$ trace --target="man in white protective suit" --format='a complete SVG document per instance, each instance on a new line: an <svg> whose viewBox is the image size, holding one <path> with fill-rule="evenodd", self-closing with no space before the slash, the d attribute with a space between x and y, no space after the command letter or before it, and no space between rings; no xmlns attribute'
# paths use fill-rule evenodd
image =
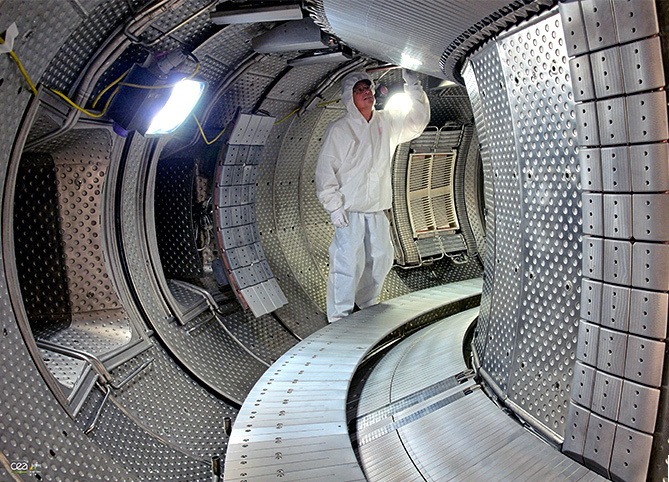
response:
<svg viewBox="0 0 669 482"><path fill-rule="evenodd" d="M386 276L392 267L394 254L389 221L384 211L390 209L392 204L391 163L397 145L418 137L428 124L430 116L429 101L415 73L403 69L404 89L413 103L408 112L400 110L375 110L374 84L367 72L353 72L342 78L342 100L347 109L347 114L327 127L316 168L315 183L318 198L330 215L336 231L329 249L330 267L327 288L327 317L330 324L352 313L355 304L362 309L377 303Z"/></svg>

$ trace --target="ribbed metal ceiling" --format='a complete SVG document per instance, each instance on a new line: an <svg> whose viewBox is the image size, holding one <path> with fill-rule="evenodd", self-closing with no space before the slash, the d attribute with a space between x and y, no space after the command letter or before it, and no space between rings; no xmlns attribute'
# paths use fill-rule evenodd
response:
<svg viewBox="0 0 669 482"><path fill-rule="evenodd" d="M373 57L419 71L436 77L454 80L460 76L448 71L444 73L440 67L440 58L453 42L460 43L462 39L480 31L510 13L512 18L505 18L505 25L524 16L515 14L521 8L527 15L530 11L522 8L530 2L526 0L490 0L482 1L460 0L447 0L436 2L429 0L414 0L409 5L404 0L374 0L367 2L352 2L348 0L316 0L317 6L313 9L326 17L316 21L320 24L329 26L335 34L351 47Z"/></svg>

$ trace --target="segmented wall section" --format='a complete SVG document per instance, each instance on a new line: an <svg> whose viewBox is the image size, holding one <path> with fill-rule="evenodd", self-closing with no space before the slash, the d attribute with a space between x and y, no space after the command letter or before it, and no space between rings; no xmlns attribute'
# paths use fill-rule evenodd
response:
<svg viewBox="0 0 669 482"><path fill-rule="evenodd" d="M560 5L574 91L583 195L583 279L576 365L563 451L611 478L626 480L656 480L666 476L669 445L665 415L667 402L665 362L669 273L669 229L666 219L669 213L669 159L666 98L659 25L654 2L631 2L572 1Z"/></svg>
<svg viewBox="0 0 669 482"><path fill-rule="evenodd" d="M657 16L652 2L582 0L560 3L559 8L508 31L473 54L463 72L472 103L481 142L485 181L487 244L481 314L474 345L482 374L505 403L532 425L563 446L563 451L601 474L619 480L658 480L667 474L667 448L665 348L669 279L669 232L666 221L669 210L669 152L667 146L667 105Z"/></svg>
<svg viewBox="0 0 669 482"><path fill-rule="evenodd" d="M559 441L564 434L576 345L581 257L580 212L573 98L560 17L554 11L512 30L487 45L470 58L470 65L464 72L480 138L485 180L487 250L484 259L485 272L481 314L474 344L483 374L501 398L519 414L554 440Z"/></svg>

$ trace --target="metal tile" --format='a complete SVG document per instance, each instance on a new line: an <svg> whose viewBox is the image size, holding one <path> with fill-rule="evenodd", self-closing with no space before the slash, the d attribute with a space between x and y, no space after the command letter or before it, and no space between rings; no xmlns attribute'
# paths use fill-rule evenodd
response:
<svg viewBox="0 0 669 482"><path fill-rule="evenodd" d="M586 32L582 14L580 2L576 0L574 1L560 2L559 9L565 34L565 39L568 55L573 56L581 54L589 51Z"/></svg>
<svg viewBox="0 0 669 482"><path fill-rule="evenodd" d="M596 324L600 324L601 313L602 291L602 284L603 283L584 278L582 281L581 298L581 309L580 313L581 317Z"/></svg>
<svg viewBox="0 0 669 482"><path fill-rule="evenodd" d="M662 293L632 289L630 299L630 318L629 331L634 334L657 339L664 339L667 335L667 322L669 302L669 295L666 293Z"/></svg>
<svg viewBox="0 0 669 482"><path fill-rule="evenodd" d="M630 319L630 289L625 287L603 284L602 297L601 323L602 327L610 328L624 332L628 331Z"/></svg>
<svg viewBox="0 0 669 482"><path fill-rule="evenodd" d="M598 146L600 143L600 136L598 124L598 114L597 103L593 101L579 104L575 107L576 123L578 127L577 132L579 146Z"/></svg>
<svg viewBox="0 0 669 482"><path fill-rule="evenodd" d="M623 80L619 50L618 46L591 53L589 57L591 65L595 95L599 99L619 95L624 93Z"/></svg>
<svg viewBox="0 0 669 482"><path fill-rule="evenodd" d="M603 280L604 250L604 241L602 238L590 236L584 236L583 239L582 264L583 275L594 280Z"/></svg>
<svg viewBox="0 0 669 482"><path fill-rule="evenodd" d="M603 236L604 232L603 201L602 194L590 193L583 192L582 198L583 233L596 236Z"/></svg>
<svg viewBox="0 0 669 482"><path fill-rule="evenodd" d="M659 31L657 14L655 6L652 2L632 2L624 0L613 0L613 6L615 17L615 22L618 38L620 43L625 43L637 39L657 34Z"/></svg>
<svg viewBox="0 0 669 482"><path fill-rule="evenodd" d="M659 387L661 385L664 357L665 343L647 339L633 335L629 335L625 365L625 378L631 381L641 383L655 387Z"/></svg>
<svg viewBox="0 0 669 482"><path fill-rule="evenodd" d="M620 408L617 420L626 426L650 434L654 433L655 428L660 396L660 390L635 383L625 380L623 382Z"/></svg>
<svg viewBox="0 0 669 482"><path fill-rule="evenodd" d="M669 216L669 194L633 194L632 199L633 210L632 214L634 222L633 225L633 234L635 239L642 241L657 241L664 242L669 241L669 223L664 222Z"/></svg>
<svg viewBox="0 0 669 482"><path fill-rule="evenodd" d="M668 127L666 103L666 92L660 91L629 96L626 98L627 120L629 128L629 141L632 143L646 143L666 140L668 136L667 131Z"/></svg>
<svg viewBox="0 0 669 482"><path fill-rule="evenodd" d="M580 463L583 463L583 453L588 426L590 415L590 411L583 408L570 401L569 410L565 432L565 437L562 449L563 452Z"/></svg>
<svg viewBox="0 0 669 482"><path fill-rule="evenodd" d="M574 366L574 377L572 382L571 399L583 407L590 408L592 400L596 369L577 361ZM569 428L569 423L568 421L565 437L565 443L567 443L569 431L573 432L574 427ZM570 407L570 412L575 409ZM586 434L583 430L583 436Z"/></svg>
<svg viewBox="0 0 669 482"><path fill-rule="evenodd" d="M627 122L631 123L636 122L636 118L628 120L626 116L626 98L622 97L617 97L596 102L599 127L599 138L603 146L623 144L628 143L628 129ZM653 140L649 138L647 142Z"/></svg>
<svg viewBox="0 0 669 482"><path fill-rule="evenodd" d="M622 332L607 329L602 327L599 334L599 340L597 364L597 369L619 377L623 376L625 356L627 341L627 335ZM607 405L607 411L599 410L593 403L592 410L611 419L616 419L611 414L611 407ZM607 399L602 401L602 405L606 404L613 404L611 397L607 397Z"/></svg>
<svg viewBox="0 0 669 482"><path fill-rule="evenodd" d="M632 197L627 194L604 194L603 199L604 229L604 236L609 238L628 239L632 238Z"/></svg>
<svg viewBox="0 0 669 482"><path fill-rule="evenodd" d="M637 288L664 291L669 291L669 245L663 244L638 242L633 244L632 257L632 286Z"/></svg>
<svg viewBox="0 0 669 482"><path fill-rule="evenodd" d="M579 148L579 162L581 170L581 183L583 191L603 191L602 176L601 152L600 148Z"/></svg>
<svg viewBox="0 0 669 482"><path fill-rule="evenodd" d="M595 88L593 82L593 75L590 62L590 56L587 54L581 56L572 58L569 60L569 64L574 93L574 100L578 102L583 101L595 100Z"/></svg>
<svg viewBox="0 0 669 482"><path fill-rule="evenodd" d="M611 460L610 471L611 477L615 480L637 481L641 482L645 480L648 472L648 465L647 461L650 459L653 442L653 437L622 426L618 425L614 442Z"/></svg>
<svg viewBox="0 0 669 482"><path fill-rule="evenodd" d="M662 55L659 36L643 40L626 45L620 47L621 62L625 88L625 93L630 94L659 88L665 85L664 71L661 67L662 63Z"/></svg>
<svg viewBox="0 0 669 482"><path fill-rule="evenodd" d="M611 46L617 43L615 27L610 0L582 0L580 1L589 47L591 51L597 50Z"/></svg>
<svg viewBox="0 0 669 482"><path fill-rule="evenodd" d="M630 164L628 150L627 146L603 148L601 148L601 162L603 185L603 190L610 192L630 192L632 188L631 183Z"/></svg>
<svg viewBox="0 0 669 482"><path fill-rule="evenodd" d="M609 420L616 420L619 408L623 380L622 379L597 370L595 377L591 406L592 413L605 417ZM600 345L600 354L602 348Z"/></svg>
<svg viewBox="0 0 669 482"><path fill-rule="evenodd" d="M648 192L669 191L669 143L658 143L656 144L650 144L634 146L630 146L629 154L630 152L631 175L632 187L635 192Z"/></svg>
<svg viewBox="0 0 669 482"><path fill-rule="evenodd" d="M632 273L632 243L625 241L620 241L608 239L604 239L604 274L603 278L605 282L626 285L630 284Z"/></svg>
<svg viewBox="0 0 669 482"><path fill-rule="evenodd" d="M617 425L614 423L593 413L590 414L583 455L585 465L590 468L603 475L608 476L608 470L611 458L615 433Z"/></svg>
<svg viewBox="0 0 669 482"><path fill-rule="evenodd" d="M576 355L577 359L594 367L596 366L597 359L600 327L597 325L586 322L582 320L579 324L578 343L576 349Z"/></svg>

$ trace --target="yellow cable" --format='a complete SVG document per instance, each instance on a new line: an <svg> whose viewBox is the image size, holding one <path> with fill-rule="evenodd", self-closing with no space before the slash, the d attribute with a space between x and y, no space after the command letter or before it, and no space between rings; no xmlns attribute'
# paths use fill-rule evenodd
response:
<svg viewBox="0 0 669 482"><path fill-rule="evenodd" d="M102 96L112 87L119 82L127 75L130 70L129 68L127 71L126 71L120 76L100 92L94 101L91 108L95 108L95 107Z"/></svg>
<svg viewBox="0 0 669 482"><path fill-rule="evenodd" d="M12 50L12 51L8 52L17 65L21 73L29 85L34 96L37 96L37 92L36 88L23 66L16 53ZM5 40L0 37L0 44L4 44Z"/></svg>
<svg viewBox="0 0 669 482"><path fill-rule="evenodd" d="M223 128L223 129L214 139L210 141L207 139L202 127L200 123L194 113L191 113L197 124L200 132L206 144L209 145L213 144L214 142L218 140L225 131L227 126Z"/></svg>
<svg viewBox="0 0 669 482"><path fill-rule="evenodd" d="M297 108L283 118L273 124L273 125L277 125L284 121L301 109ZM332 103L338 102L342 99L336 99L334 100L325 102L317 104L317 107L322 107Z"/></svg>
<svg viewBox="0 0 669 482"><path fill-rule="evenodd" d="M70 105L78 110L91 117L97 118L101 117L105 114L110 103L113 98L118 91L120 87L117 87L110 96L107 101L105 105L103 110L99 113L93 113L86 110L77 105L64 94L51 88L50 90L64 100Z"/></svg>
<svg viewBox="0 0 669 482"><path fill-rule="evenodd" d="M301 109L299 108L297 108L283 118L273 124L273 125L277 125L284 121Z"/></svg>
<svg viewBox="0 0 669 482"><path fill-rule="evenodd" d="M330 101L324 102L317 104L317 107L320 107L328 105L332 103L338 102L342 99L341 98Z"/></svg>

